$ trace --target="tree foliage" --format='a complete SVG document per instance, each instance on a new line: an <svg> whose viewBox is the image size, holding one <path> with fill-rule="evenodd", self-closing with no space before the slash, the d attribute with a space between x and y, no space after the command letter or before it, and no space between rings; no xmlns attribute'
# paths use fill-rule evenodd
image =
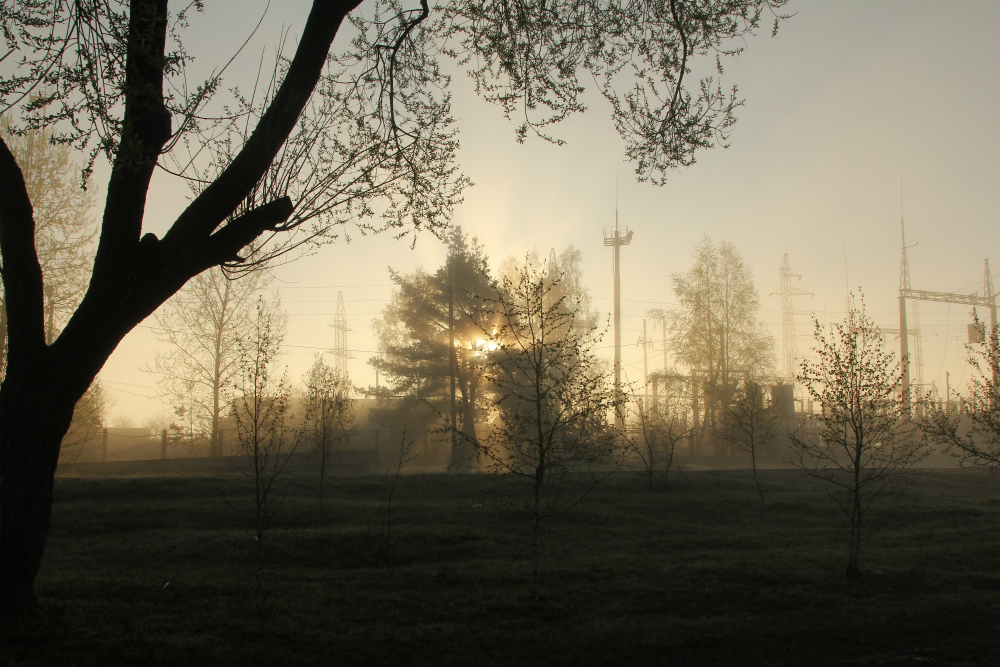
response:
<svg viewBox="0 0 1000 667"><path fill-rule="evenodd" d="M444 265L433 274L418 270L410 274L400 274L390 270L396 289L381 318L373 323L380 356L370 363L385 376L389 384L383 395L430 402L444 414L454 404L456 409L450 416L451 425L470 438L475 438L474 427L484 408L479 372L476 367L478 349L484 339L482 331L490 329L490 314L484 307L484 299L491 293L488 260L484 249L475 238L471 239L455 226L447 234L448 252Z"/></svg>
<svg viewBox="0 0 1000 667"><path fill-rule="evenodd" d="M626 152L639 178L663 185L670 170L694 163L696 150L726 142L735 120L733 112L741 103L735 87L726 93L713 75L692 82L691 71L695 58L714 57L719 75L722 71L721 56L738 54L743 48L742 39L758 27L765 11L773 13L785 3L776 0L691 3L676 0L656 3L576 2L523 2L519 3L461 2L445 6L438 34L446 34L449 48L467 68L483 98L499 106L508 118L517 118L516 135L521 142L531 133L556 142L549 126L583 110L584 81L591 81L610 105L615 126L626 143ZM618 87L623 80L632 83L623 91Z"/></svg>
<svg viewBox="0 0 1000 667"><path fill-rule="evenodd" d="M652 317L666 317L673 331L670 342L678 360L698 379L694 384L704 399L703 414L694 416L706 428L718 426L723 411L733 396L739 379L746 377L759 382L772 375L775 361L773 340L764 323L758 320L759 298L751 271L734 245L726 242L716 243L706 235L695 247L692 267L686 272L672 274L673 291L681 307L668 312L650 311Z"/></svg>
<svg viewBox="0 0 1000 667"><path fill-rule="evenodd" d="M821 413L810 415L804 425L790 437L797 465L809 474L832 485L830 495L843 511L850 524L847 575L858 576L860 544L881 527L880 511L901 489L909 469L927 453L908 411L908 404L898 396L903 374L892 353L886 352L881 332L865 311L862 298L860 309L852 308L843 322L834 323L826 330L815 319L816 361L803 360L797 379L821 407Z"/></svg>

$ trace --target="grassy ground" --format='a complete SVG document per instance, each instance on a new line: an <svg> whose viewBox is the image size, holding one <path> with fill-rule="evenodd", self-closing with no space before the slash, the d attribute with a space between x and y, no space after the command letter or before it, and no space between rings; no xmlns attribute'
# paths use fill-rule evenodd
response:
<svg viewBox="0 0 1000 667"><path fill-rule="evenodd" d="M1000 487L977 471L928 472L918 477L907 497L891 512L887 529L863 545L861 580L845 579L846 524L821 487L793 471L764 471L767 500L762 520L751 477L744 471L687 473L652 493L638 474L618 474L568 517L549 524L540 602L528 598L527 516L488 501L486 479L465 475L413 475L402 477L396 490L388 564L375 567L385 489L382 477L336 478L329 485L325 516L316 521L314 481L297 478L264 547L274 560L263 574L263 602L237 508L248 509L247 481L241 478L58 479L52 533L37 588L43 608L0 644L0 665L851 665L992 665L1000 661L1000 530Z"/></svg>

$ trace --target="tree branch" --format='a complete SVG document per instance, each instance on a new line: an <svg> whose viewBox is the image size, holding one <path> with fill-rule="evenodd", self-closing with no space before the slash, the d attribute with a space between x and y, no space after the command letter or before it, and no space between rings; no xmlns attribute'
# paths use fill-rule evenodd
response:
<svg viewBox="0 0 1000 667"><path fill-rule="evenodd" d="M208 236L235 210L262 177L293 129L320 76L332 43L344 18L360 4L361 0L345 0L322 2L317 0L313 5L303 31L301 40L284 79L253 133L229 165L187 208L178 218L163 239L170 250L181 256L197 251L190 241Z"/></svg>
<svg viewBox="0 0 1000 667"><path fill-rule="evenodd" d="M228 262L241 262L245 259L238 255L239 251L250 243L265 231L274 229L289 218L294 210L294 206L290 198L286 196L252 210L247 213L232 220L209 238L209 244L206 250L206 268Z"/></svg>
<svg viewBox="0 0 1000 667"><path fill-rule="evenodd" d="M139 242L146 200L152 174L161 150L170 136L170 116L163 103L163 84L167 19L167 0L131 0L130 8L125 87L125 108L121 138L109 181L100 242L95 260L93 281L99 285L118 280L121 271L131 269L129 259Z"/></svg>

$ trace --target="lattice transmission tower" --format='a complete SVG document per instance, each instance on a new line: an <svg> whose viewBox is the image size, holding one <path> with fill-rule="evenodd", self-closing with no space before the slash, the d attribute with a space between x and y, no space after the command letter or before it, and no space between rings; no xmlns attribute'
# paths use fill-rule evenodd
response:
<svg viewBox="0 0 1000 667"><path fill-rule="evenodd" d="M793 299L797 296L814 296L814 294L797 286L795 283L803 277L792 269L789 262L789 253L784 253L780 271L780 289L770 294L772 295L780 294L782 298L783 332L783 363L782 367L783 375L790 383L794 380L794 364L797 353L795 315L805 314L805 312L795 308Z"/></svg>
<svg viewBox="0 0 1000 667"><path fill-rule="evenodd" d="M334 368L341 382L348 382L347 361L356 358L347 346L347 333L353 330L348 326L342 291L338 291L338 297L334 323L326 326L334 328L334 346L325 352L334 356Z"/></svg>

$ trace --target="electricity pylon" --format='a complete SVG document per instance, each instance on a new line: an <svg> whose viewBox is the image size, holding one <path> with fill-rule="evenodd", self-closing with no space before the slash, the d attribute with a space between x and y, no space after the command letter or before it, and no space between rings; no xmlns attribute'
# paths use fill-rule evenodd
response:
<svg viewBox="0 0 1000 667"><path fill-rule="evenodd" d="M334 324L325 325L334 329L334 347L325 351L335 357L334 368L340 382L346 382L348 377L346 361L355 359L354 355L347 347L346 334L353 330L348 326L342 291L338 291L338 297Z"/></svg>
<svg viewBox="0 0 1000 667"><path fill-rule="evenodd" d="M637 346L641 346L643 350L643 387L642 408L643 414L647 414L650 408L648 386L649 388L648 359L648 350L653 347L653 340L647 337L646 319L644 318L642 322L643 326L643 332L641 337L637 341Z"/></svg>
<svg viewBox="0 0 1000 667"><path fill-rule="evenodd" d="M797 356L795 321L795 315L804 313L795 309L793 301L794 296L814 296L814 294L795 285L793 281L801 280L802 276L790 268L789 253L784 253L780 271L780 290L771 293L771 295L780 294L782 298L783 332L783 374L791 383L794 379L794 361Z"/></svg>
<svg viewBox="0 0 1000 667"><path fill-rule="evenodd" d="M907 326L906 300L941 302L970 305L974 307L980 306L989 309L991 330L997 326L997 310L996 297L988 258L984 262L984 279L983 295L973 294L964 294L916 290L911 288L906 248L916 246L917 242L907 245L905 239L905 229L901 218L902 251L899 296L901 373L901 396L905 406L909 409L911 380L909 362L908 336L902 333L911 331Z"/></svg>

